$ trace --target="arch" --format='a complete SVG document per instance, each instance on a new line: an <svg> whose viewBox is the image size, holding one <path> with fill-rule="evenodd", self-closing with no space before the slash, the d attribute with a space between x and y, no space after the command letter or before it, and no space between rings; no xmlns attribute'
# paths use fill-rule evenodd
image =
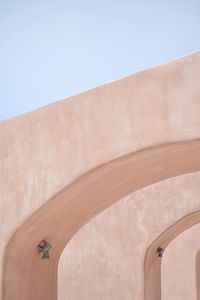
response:
<svg viewBox="0 0 200 300"><path fill-rule="evenodd" d="M82 176L75 181L48 201L29 218L16 232L10 240L6 248L4 259L3 288L3 300L39 300L44 299L53 300L57 299L57 267L60 255L68 242L81 227L93 217L118 200L136 190L159 181L172 177L200 170L200 139L187 141L170 143L145 149L119 158L97 168ZM42 260L39 255L37 250L37 246L40 241L46 239L52 246L50 253L50 260Z"/></svg>
<svg viewBox="0 0 200 300"><path fill-rule="evenodd" d="M195 212L194 212L185 216L179 220L159 235L153 242L148 249L145 256L144 271L144 300L161 300L161 267L162 255L164 251L170 243L173 240L179 235L191 227L199 223L200 223L200 210ZM200 299L199 296L200 285L199 280L200 273L199 269L200 257L200 250L196 257L196 271L197 291L197 295L198 295L197 299Z"/></svg>

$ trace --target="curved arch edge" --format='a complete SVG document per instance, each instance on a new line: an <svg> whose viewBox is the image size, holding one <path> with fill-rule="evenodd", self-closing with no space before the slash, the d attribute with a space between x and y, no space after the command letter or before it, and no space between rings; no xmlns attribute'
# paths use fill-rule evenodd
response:
<svg viewBox="0 0 200 300"><path fill-rule="evenodd" d="M156 146L126 155L99 167L80 177L56 195L35 212L15 233L10 240L5 251L3 277L3 300L34 300L48 299L51 300L56 300L56 288L57 266L60 255L68 242L78 230L92 218L105 209L123 197L138 189L165 179L200 170L200 139L178 142ZM36 247L42 239L48 240L53 247L50 260L45 262L39 258Z"/></svg>

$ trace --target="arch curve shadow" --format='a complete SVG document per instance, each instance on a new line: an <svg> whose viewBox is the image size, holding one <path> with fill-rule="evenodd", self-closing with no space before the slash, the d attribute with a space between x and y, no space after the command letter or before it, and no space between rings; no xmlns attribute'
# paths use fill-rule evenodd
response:
<svg viewBox="0 0 200 300"><path fill-rule="evenodd" d="M164 231L155 239L146 252L144 266L144 300L161 300L162 297L161 292L161 269L162 257L159 256L158 249L162 249L165 250L170 243L172 241L178 236L185 231L191 227L195 225L200 223L200 210L189 214L183 217L176 222L171 226ZM200 273L200 265L199 267L200 259L200 249L196 256L196 281L197 299L199 299L200 293L199 295L200 285L199 279Z"/></svg>
<svg viewBox="0 0 200 300"><path fill-rule="evenodd" d="M53 300L57 299L57 270L59 258L67 243L80 228L99 213L123 197L134 191L142 188L146 186L168 178L200 170L200 139L178 142L156 146L135 152L116 159L97 168L80 177L48 201L35 212L15 233L10 240L7 246L4 257L3 274L3 300L42 300L44 299ZM48 241L52 247L49 260L43 260L38 253L37 248L38 243L43 240ZM150 298L155 300L158 298Z"/></svg>

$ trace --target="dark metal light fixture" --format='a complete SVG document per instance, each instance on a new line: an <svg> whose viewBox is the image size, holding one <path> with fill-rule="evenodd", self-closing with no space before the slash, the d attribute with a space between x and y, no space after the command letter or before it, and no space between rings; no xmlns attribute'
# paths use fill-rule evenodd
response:
<svg viewBox="0 0 200 300"><path fill-rule="evenodd" d="M158 257L163 257L164 249L161 247L160 247L157 249Z"/></svg>
<svg viewBox="0 0 200 300"><path fill-rule="evenodd" d="M49 253L49 251L52 247L49 243L44 240L42 240L37 247L39 253L42 254L42 259L48 259L50 258Z"/></svg>

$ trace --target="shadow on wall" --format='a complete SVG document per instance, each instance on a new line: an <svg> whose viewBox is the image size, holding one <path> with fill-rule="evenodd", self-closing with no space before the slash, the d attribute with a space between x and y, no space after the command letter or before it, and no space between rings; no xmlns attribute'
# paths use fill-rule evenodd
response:
<svg viewBox="0 0 200 300"><path fill-rule="evenodd" d="M161 270L162 258L167 247L172 241L182 233L193 226L200 223L200 211L197 211L186 216L182 218L166 230L159 235L153 242L149 248L146 253L144 267L144 290L145 300L162 300L161 289ZM200 300L200 252L199 250L196 257L196 281L197 299Z"/></svg>
<svg viewBox="0 0 200 300"><path fill-rule="evenodd" d="M62 252L68 242L85 223L109 206L130 193L143 187L168 178L200 170L200 139L160 145L126 155L99 167L84 175L68 186L36 211L13 236L10 240L5 253L4 262L3 287L3 300L39 300L44 299L53 300L57 299L57 268L59 259ZM147 274L145 274L146 282L146 291L149 290L150 276L160 274L160 260L157 256L157 251L158 247L165 249L170 240L185 228L188 228L188 221L183 220L175 229L171 235L171 228L164 237L155 242L147 256L146 266ZM51 259L45 262L38 254L37 247L38 243L43 240L48 241L52 246ZM157 300L160 295L159 289L160 285L160 279L154 282L155 291L153 293L153 298L145 298ZM192 217L191 223L199 222L199 214ZM150 291L146 296L150 295Z"/></svg>

